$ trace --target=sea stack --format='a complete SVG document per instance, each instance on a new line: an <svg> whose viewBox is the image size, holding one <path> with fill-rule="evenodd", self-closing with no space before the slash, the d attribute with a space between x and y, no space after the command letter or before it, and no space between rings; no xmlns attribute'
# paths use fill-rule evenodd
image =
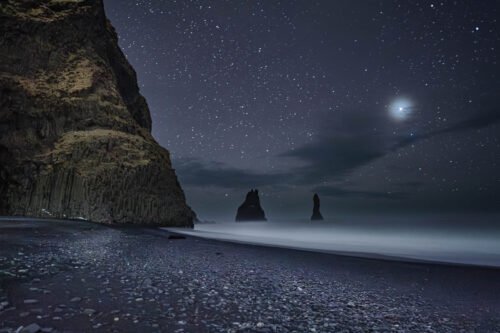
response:
<svg viewBox="0 0 500 333"><path fill-rule="evenodd" d="M265 213L260 204L259 194L257 189L253 189L247 193L246 198L242 205L239 206L236 217L236 221L266 221Z"/></svg>
<svg viewBox="0 0 500 333"><path fill-rule="evenodd" d="M323 217L320 211L320 200L318 195L316 194L314 194L313 199L313 212L311 218L311 220L323 220Z"/></svg>
<svg viewBox="0 0 500 333"><path fill-rule="evenodd" d="M160 146L151 135L151 118L147 103L139 91L135 72L118 46L117 34L106 17L102 0L24 0L6 0L0 2L0 31L2 36L0 57L0 215L17 215L39 217L87 219L95 222L167 226L192 226L195 215L189 207L171 164L169 152Z"/></svg>

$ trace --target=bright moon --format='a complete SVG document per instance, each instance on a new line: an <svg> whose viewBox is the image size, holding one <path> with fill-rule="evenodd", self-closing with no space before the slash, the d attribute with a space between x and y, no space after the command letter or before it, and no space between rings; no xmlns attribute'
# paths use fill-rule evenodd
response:
<svg viewBox="0 0 500 333"><path fill-rule="evenodd" d="M413 103L407 99L401 98L392 102L389 107L389 113L392 118L398 121L402 121L407 119L410 117L413 106Z"/></svg>

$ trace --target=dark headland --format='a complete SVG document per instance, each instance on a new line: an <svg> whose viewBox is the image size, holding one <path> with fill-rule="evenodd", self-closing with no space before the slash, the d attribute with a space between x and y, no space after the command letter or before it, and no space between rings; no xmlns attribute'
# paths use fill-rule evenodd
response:
<svg viewBox="0 0 500 333"><path fill-rule="evenodd" d="M187 206L183 191L171 166L169 152L160 146L151 135L151 118L147 103L139 91L135 72L120 49L115 31L105 15L102 0L84 1L35 0L23 1L6 0L0 2L0 30L2 34L0 52L0 214L64 218L82 218L102 223L111 223L174 226L192 226L195 213Z"/></svg>

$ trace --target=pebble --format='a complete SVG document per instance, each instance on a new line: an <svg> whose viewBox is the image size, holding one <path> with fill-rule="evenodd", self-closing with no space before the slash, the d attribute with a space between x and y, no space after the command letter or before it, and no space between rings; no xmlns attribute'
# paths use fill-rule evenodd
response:
<svg viewBox="0 0 500 333"><path fill-rule="evenodd" d="M40 331L41 329L41 328L38 324L34 323L31 324L21 329L20 333L36 333Z"/></svg>
<svg viewBox="0 0 500 333"><path fill-rule="evenodd" d="M89 308L85 309L84 308L83 313L86 315L91 316L95 314L96 312L96 310Z"/></svg>
<svg viewBox="0 0 500 333"><path fill-rule="evenodd" d="M9 304L7 301L2 301L4 302L0 302L0 311L1 311L6 308Z"/></svg>
<svg viewBox="0 0 500 333"><path fill-rule="evenodd" d="M35 304L39 302L38 300L34 299L26 299L22 302L25 304L29 305L31 304Z"/></svg>

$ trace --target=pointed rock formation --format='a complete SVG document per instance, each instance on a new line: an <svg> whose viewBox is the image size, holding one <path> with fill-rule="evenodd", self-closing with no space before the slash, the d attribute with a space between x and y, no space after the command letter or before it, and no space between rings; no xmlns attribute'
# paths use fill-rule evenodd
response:
<svg viewBox="0 0 500 333"><path fill-rule="evenodd" d="M103 223L123 223L171 226L192 226L194 213L186 204L185 197L170 162L169 152L160 146L151 135L151 116L145 100L139 92L135 73L119 47L116 33L105 15L102 0L6 0L0 2L0 137L0 215L16 215L65 218L82 218Z"/></svg>
<svg viewBox="0 0 500 333"><path fill-rule="evenodd" d="M323 220L323 217L320 211L320 200L318 195L316 194L314 194L313 199L313 212L311 218L311 220Z"/></svg>
<svg viewBox="0 0 500 333"><path fill-rule="evenodd" d="M258 190L252 190L246 194L246 198L242 205L239 206L236 217L236 221L266 221L265 214L261 206L259 197Z"/></svg>

